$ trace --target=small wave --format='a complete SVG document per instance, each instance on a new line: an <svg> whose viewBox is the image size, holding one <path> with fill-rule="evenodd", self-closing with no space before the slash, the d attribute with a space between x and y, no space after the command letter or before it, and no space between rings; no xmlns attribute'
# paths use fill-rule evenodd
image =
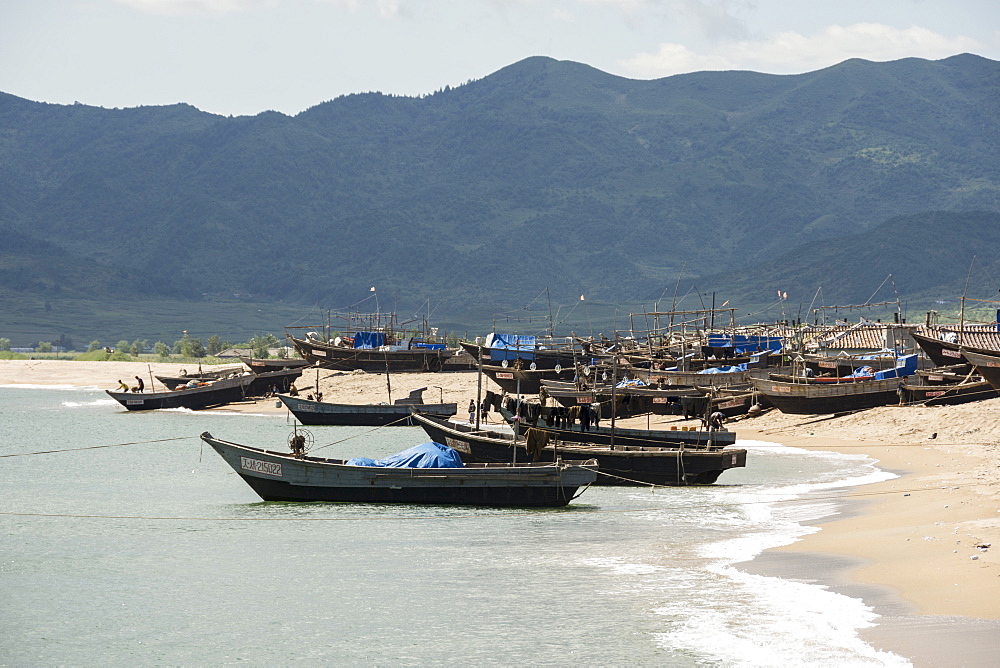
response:
<svg viewBox="0 0 1000 668"><path fill-rule="evenodd" d="M5 384L0 386L0 389L18 389L41 390L83 391L92 392L101 390L101 388L94 386L80 386L60 384L56 385L30 384Z"/></svg>
<svg viewBox="0 0 1000 668"><path fill-rule="evenodd" d="M113 399L107 398L102 399L97 399L90 401L81 402L71 401L65 401L61 402L62 406L70 408L101 406L109 406L107 405L117 406L118 402Z"/></svg>

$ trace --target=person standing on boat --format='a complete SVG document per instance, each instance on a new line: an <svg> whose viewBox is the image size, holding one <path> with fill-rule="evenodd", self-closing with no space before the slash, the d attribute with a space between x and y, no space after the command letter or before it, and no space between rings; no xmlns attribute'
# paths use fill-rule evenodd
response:
<svg viewBox="0 0 1000 668"><path fill-rule="evenodd" d="M144 392L144 382L142 378L138 376L135 376L137 383L136 387L134 391L139 393Z"/></svg>

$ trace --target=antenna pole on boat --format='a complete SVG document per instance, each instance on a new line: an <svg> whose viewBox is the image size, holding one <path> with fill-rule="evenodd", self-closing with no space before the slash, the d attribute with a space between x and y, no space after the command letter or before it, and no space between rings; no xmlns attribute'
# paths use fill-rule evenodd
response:
<svg viewBox="0 0 1000 668"><path fill-rule="evenodd" d="M390 368L388 354L388 350L384 350L385 364L386 368L387 390L388 398L388 402L390 405L392 404L391 393Z"/></svg>
<svg viewBox="0 0 1000 668"><path fill-rule="evenodd" d="M482 390L482 381L483 367L482 356L483 354L481 346L480 349L478 358L477 391L477 408L475 422L475 428L478 432L480 429L480 417L482 410L481 402Z"/></svg>
<svg viewBox="0 0 1000 668"><path fill-rule="evenodd" d="M513 447L512 449L513 455L512 463L516 465L517 442L521 420L521 389L520 374L518 371L517 385L516 383L517 403L517 409L515 415L516 419L515 419L513 443Z"/></svg>
<svg viewBox="0 0 1000 668"><path fill-rule="evenodd" d="M546 288L546 293L548 301L548 308L549 330L549 335L550 339L554 337L554 329L552 312L551 303L551 299L548 286Z"/></svg>
<svg viewBox="0 0 1000 668"><path fill-rule="evenodd" d="M610 448L614 450L615 438L616 412L616 402L617 366L617 350L616 348L612 360L612 376L611 399L612 404L611 415Z"/></svg>
<svg viewBox="0 0 1000 668"><path fill-rule="evenodd" d="M964 329L965 319L964 315L967 290L968 288L975 259L975 254L971 260L966 282L961 300L960 313L960 321L959 325L960 333L960 341L964 340Z"/></svg>

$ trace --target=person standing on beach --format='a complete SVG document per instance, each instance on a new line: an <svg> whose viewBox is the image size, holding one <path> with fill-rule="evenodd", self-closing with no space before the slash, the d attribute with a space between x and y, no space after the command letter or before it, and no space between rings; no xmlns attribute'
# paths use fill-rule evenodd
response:
<svg viewBox="0 0 1000 668"><path fill-rule="evenodd" d="M468 407L469 417L469 424L475 424L476 409L475 400L470 400L469 409Z"/></svg>

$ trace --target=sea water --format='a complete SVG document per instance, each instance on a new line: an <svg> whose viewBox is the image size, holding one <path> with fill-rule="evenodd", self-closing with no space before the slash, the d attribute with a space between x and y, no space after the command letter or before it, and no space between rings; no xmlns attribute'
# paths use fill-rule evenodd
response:
<svg viewBox="0 0 1000 668"><path fill-rule="evenodd" d="M889 477L866 458L748 442L747 468L726 471L715 486L688 488L591 488L566 508L537 510L405 505L265 503L198 437L201 432L258 447L284 450L292 428L287 417L178 410L128 412L98 390L0 388L0 664L5 665L430 664L651 664L671 666L908 665L906 660L863 643L858 633L878 620L864 603L816 585L744 573L733 565L816 530L806 523L837 512L837 489ZM420 428L310 427L315 454L329 457L382 456L428 440Z"/></svg>

